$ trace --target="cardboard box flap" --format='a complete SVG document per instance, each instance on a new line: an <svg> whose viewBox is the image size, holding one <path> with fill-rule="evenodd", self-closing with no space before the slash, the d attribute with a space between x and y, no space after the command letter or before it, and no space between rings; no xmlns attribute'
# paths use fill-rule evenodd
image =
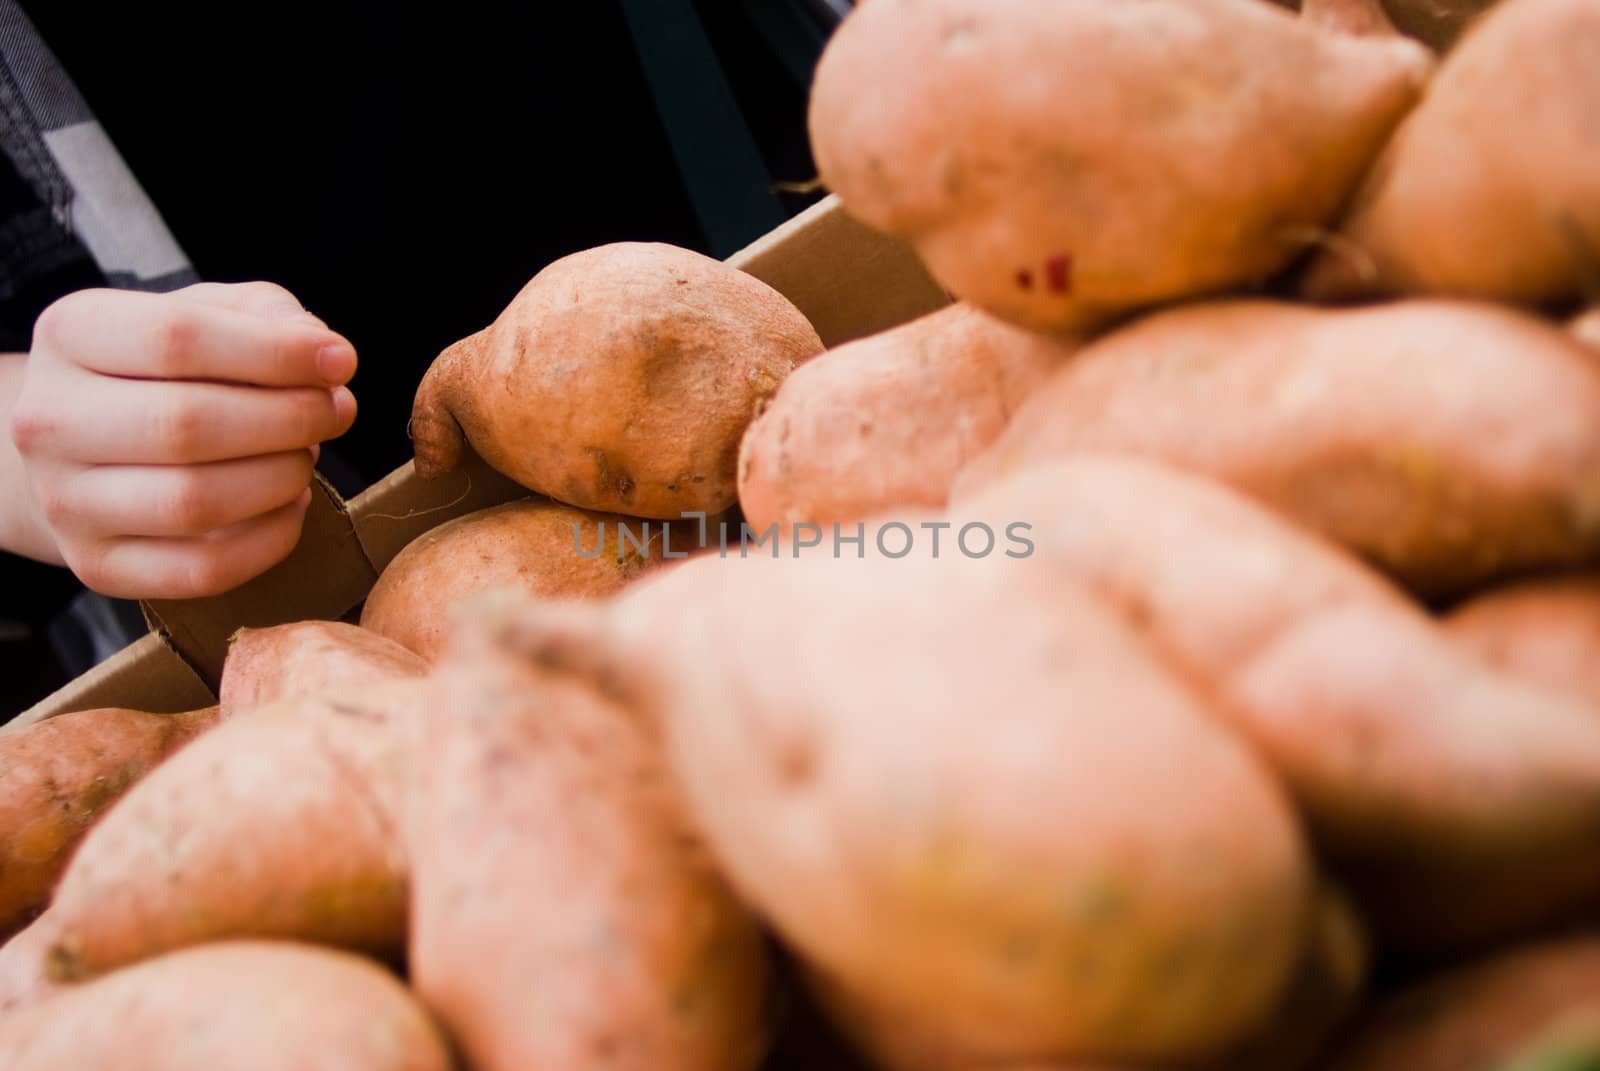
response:
<svg viewBox="0 0 1600 1071"><path fill-rule="evenodd" d="M376 577L363 551L347 509L335 491L319 476L313 483L312 501L306 515L300 541L289 557L260 576L229 592L215 597L177 601L153 601L145 603L146 616L169 635L177 651L197 668L208 684L216 688L230 637L242 627L263 627L308 619L338 619L363 599Z"/></svg>
<svg viewBox="0 0 1600 1071"><path fill-rule="evenodd" d="M901 324L950 303L949 295L933 280L909 246L869 228L849 216L836 196L830 196L729 258L728 263L754 275L782 293L806 315L828 347Z"/></svg>
<svg viewBox="0 0 1600 1071"><path fill-rule="evenodd" d="M160 713L178 713L216 704L214 692L159 633L152 632L72 681L7 723L0 731L14 731L56 715L104 707L121 707Z"/></svg>
<svg viewBox="0 0 1600 1071"><path fill-rule="evenodd" d="M529 496L533 493L489 467L468 449L460 468L428 482L418 478L409 462L352 500L348 507L358 538L373 569L380 573L411 540L445 521L512 500Z"/></svg>

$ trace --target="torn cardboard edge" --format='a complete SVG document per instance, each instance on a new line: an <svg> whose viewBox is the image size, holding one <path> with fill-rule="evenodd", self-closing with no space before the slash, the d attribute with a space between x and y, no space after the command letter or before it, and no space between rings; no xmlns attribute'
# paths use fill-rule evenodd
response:
<svg viewBox="0 0 1600 1071"><path fill-rule="evenodd" d="M11 722L18 725L73 710L111 705L173 713L212 704L230 638L241 627L265 627L305 619L347 620L398 551L424 532L461 515L532 494L469 453L461 469L437 480L421 481L409 462L347 503L318 476L300 543L284 562L230 593L205 599L145 603L152 633L59 690ZM951 298L934 282L910 248L849 218L836 197L828 197L729 258L728 263L753 275L782 293L806 315L828 347L903 323L948 304Z"/></svg>

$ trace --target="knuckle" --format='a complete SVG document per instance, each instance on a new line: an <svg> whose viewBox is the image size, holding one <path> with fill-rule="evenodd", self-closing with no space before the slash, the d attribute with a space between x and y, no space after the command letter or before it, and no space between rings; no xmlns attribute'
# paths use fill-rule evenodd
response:
<svg viewBox="0 0 1600 1071"><path fill-rule="evenodd" d="M25 395L18 403L11 415L9 429L12 444L21 455L30 456L39 452L55 432L55 418L44 409L30 404Z"/></svg>
<svg viewBox="0 0 1600 1071"><path fill-rule="evenodd" d="M52 528L59 528L69 525L75 518L77 512L67 491L58 484L48 484L37 487L35 496L41 514Z"/></svg>
<svg viewBox="0 0 1600 1071"><path fill-rule="evenodd" d="M189 308L173 307L165 316L158 330L157 352L154 356L157 374L174 373L185 366L198 348L202 327L198 312Z"/></svg>
<svg viewBox="0 0 1600 1071"><path fill-rule="evenodd" d="M172 484L162 505L167 519L180 530L189 533L202 533L218 526L221 520L219 506L205 480L193 471L182 471L172 476Z"/></svg>
<svg viewBox="0 0 1600 1071"><path fill-rule="evenodd" d="M231 560L222 546L197 549L189 555L182 568L179 585L186 593L185 597L198 597L220 594L232 587Z"/></svg>
<svg viewBox="0 0 1600 1071"><path fill-rule="evenodd" d="M67 324L82 311L82 306L94 300L95 290L84 290L71 293L59 298L46 307L34 321L32 348L59 349L66 336Z"/></svg>
<svg viewBox="0 0 1600 1071"><path fill-rule="evenodd" d="M210 425L209 415L203 407L187 399L171 402L158 420L157 432L168 453L183 459L190 459L196 456L205 445Z"/></svg>

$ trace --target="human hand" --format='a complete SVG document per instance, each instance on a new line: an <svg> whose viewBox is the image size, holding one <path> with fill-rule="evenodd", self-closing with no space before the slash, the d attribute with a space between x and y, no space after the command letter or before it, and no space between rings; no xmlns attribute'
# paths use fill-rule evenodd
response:
<svg viewBox="0 0 1600 1071"><path fill-rule="evenodd" d="M53 540L61 560L89 587L106 595L133 598L189 598L227 591L282 560L299 540L318 443L341 436L353 423L357 403L345 384L355 372L356 351L280 286L258 283L198 284L166 295L101 289L75 292L52 305L38 318L11 422L11 434L27 478L36 522Z"/></svg>

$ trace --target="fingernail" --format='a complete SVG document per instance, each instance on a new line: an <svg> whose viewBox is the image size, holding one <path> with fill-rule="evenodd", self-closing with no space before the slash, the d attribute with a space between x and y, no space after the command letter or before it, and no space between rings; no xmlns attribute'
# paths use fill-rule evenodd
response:
<svg viewBox="0 0 1600 1071"><path fill-rule="evenodd" d="M320 459L320 452L321 454L320 444L313 444L309 449L312 461L314 466Z"/></svg>
<svg viewBox="0 0 1600 1071"><path fill-rule="evenodd" d="M353 394L347 387L339 386L332 391L334 406L340 422L347 425L353 421L357 410L357 404Z"/></svg>
<svg viewBox="0 0 1600 1071"><path fill-rule="evenodd" d="M348 381L354 373L357 365L357 356L352 346L344 341L323 346L317 353L317 368L319 374L328 385L340 385Z"/></svg>
<svg viewBox="0 0 1600 1071"><path fill-rule="evenodd" d="M311 503L312 495L312 489L308 486L295 501L294 505L297 509L302 510L307 509Z"/></svg>

